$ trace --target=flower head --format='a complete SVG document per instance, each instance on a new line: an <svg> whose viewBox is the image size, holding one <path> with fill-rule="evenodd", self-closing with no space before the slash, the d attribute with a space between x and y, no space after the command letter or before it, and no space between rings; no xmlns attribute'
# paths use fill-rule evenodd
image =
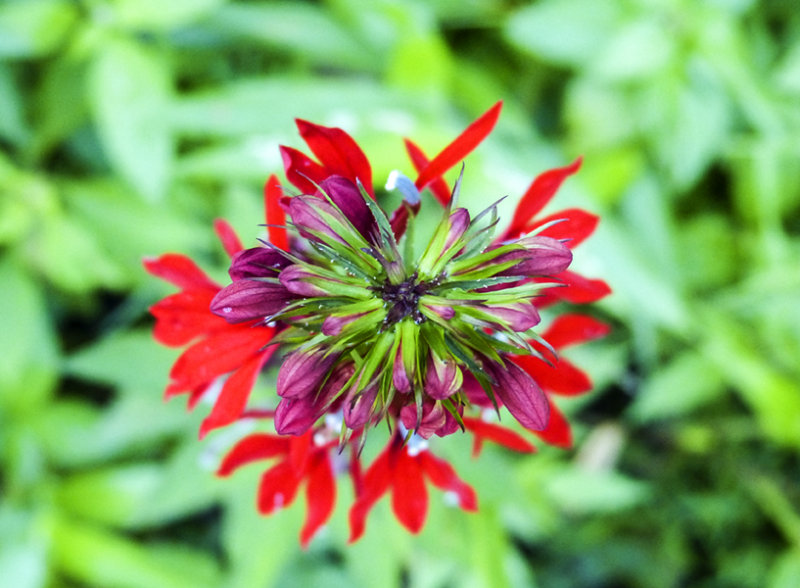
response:
<svg viewBox="0 0 800 588"><path fill-rule="evenodd" d="M581 314L553 322L540 336L540 308L561 301L587 303L608 293L606 283L569 272L573 248L592 232L598 219L578 208L535 218L563 181L579 168L580 162L541 175L531 184L507 227L501 230L497 203L474 215L457 203L464 170L451 191L443 176L490 133L500 112L498 102L432 160L410 140L405 144L418 175L414 181L395 171L386 189L396 189L404 200L391 213L382 209L368 160L354 140L342 130L297 120L298 128L316 160L290 147L281 147L287 179L299 192L293 195L272 176L265 186L267 237L257 246L244 250L226 224L217 225L230 256L230 283L222 288L209 280L187 258L166 256L146 263L149 271L176 284L183 290L153 306L158 340L171 346L195 342L176 363L168 394L190 390L193 404L218 378L230 373L201 434L249 416L273 422L275 433L260 433L242 440L223 462L222 475L256 459L280 457L262 478L258 508L265 514L291 502L300 484L306 479L310 517L300 539L305 545L333 509L334 472L350 472L356 487L356 501L351 511L351 540L361 536L369 508L391 488L393 508L400 522L414 533L422 527L428 503L424 480L456 495L463 510L477 509L476 495L448 464L430 454L429 439L466 431L474 436L476 454L485 439L519 451L532 451L534 446L517 432L482 418L490 411L507 414L546 442L566 446L572 441L567 424L550 395L582 393L590 386L583 372L553 355L561 347L604 335L606 326ZM248 394L259 372L276 350L282 358L277 375L276 405L263 409L247 408ZM428 189L444 207L425 245L417 251L408 235ZM386 448L362 476L359 455L373 428L385 420L391 432ZM323 500L311 495L320 490L327 493Z"/></svg>

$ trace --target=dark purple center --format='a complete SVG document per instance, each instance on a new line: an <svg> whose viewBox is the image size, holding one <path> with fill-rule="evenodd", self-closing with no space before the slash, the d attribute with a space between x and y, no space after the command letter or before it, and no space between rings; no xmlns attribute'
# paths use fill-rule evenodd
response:
<svg viewBox="0 0 800 588"><path fill-rule="evenodd" d="M430 291L436 285L431 282L417 282L418 275L415 273L401 284L392 284L387 281L383 286L374 289L390 307L384 320L384 325L390 325L396 323L409 316L418 324L425 320L419 309L419 298Z"/></svg>

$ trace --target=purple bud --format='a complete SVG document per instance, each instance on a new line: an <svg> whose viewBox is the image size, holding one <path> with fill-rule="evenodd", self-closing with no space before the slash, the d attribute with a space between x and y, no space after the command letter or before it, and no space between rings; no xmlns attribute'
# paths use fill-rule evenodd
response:
<svg viewBox="0 0 800 588"><path fill-rule="evenodd" d="M416 421L418 414L416 405L410 404L403 407L400 412L400 418L406 428L410 430L415 430L416 434L425 439L427 439L439 430L446 426L448 411L444 408L440 402L427 401L423 403L422 418L421 422Z"/></svg>
<svg viewBox="0 0 800 588"><path fill-rule="evenodd" d="M338 354L325 354L325 349L310 351L300 350L290 353L285 359L279 370L277 381L277 394L283 398L295 399L307 396L316 392L331 367L338 357Z"/></svg>
<svg viewBox="0 0 800 588"><path fill-rule="evenodd" d="M395 358L393 366L393 384L396 390L404 395L410 392L412 388L411 381L413 378L407 374L403 363L401 349L398 349Z"/></svg>
<svg viewBox="0 0 800 588"><path fill-rule="evenodd" d="M476 305L476 307L495 317L509 328L517 332L523 332L533 327L539 323L541 319L538 311L532 304L525 302L519 302L503 305L495 305L491 306L483 305Z"/></svg>
<svg viewBox="0 0 800 588"><path fill-rule="evenodd" d="M289 292L279 283L267 282L248 279L243 279L234 282L218 292L211 302L210 309L213 313L224 318L230 323L238 323L265 317L272 315L283 309L286 304L296 297Z"/></svg>
<svg viewBox="0 0 800 588"><path fill-rule="evenodd" d="M233 256L229 274L232 280L236 281L247 278L272 277L276 277L278 272L291 263L286 257L276 250L265 247L255 247L238 252Z"/></svg>
<svg viewBox="0 0 800 588"><path fill-rule="evenodd" d="M429 397L438 400L444 399L452 395L461 387L463 380L461 371L453 361L439 359L435 354L430 353L428 359L427 368L424 386L425 392Z"/></svg>
<svg viewBox="0 0 800 588"><path fill-rule="evenodd" d="M493 390L497 398L506 406L513 417L523 426L531 430L538 431L544 430L549 422L550 410L548 399L536 382L521 368L509 360L504 366L491 361L486 361L484 367L494 381Z"/></svg>
<svg viewBox="0 0 800 588"><path fill-rule="evenodd" d="M330 293L307 281L310 278L320 278L316 275L303 267L297 264L286 267L280 274L279 279L282 285L291 293L306 297L311 297L326 296Z"/></svg>
<svg viewBox="0 0 800 588"><path fill-rule="evenodd" d="M435 304L430 304L421 299L420 304L424 306L431 311L435 313L445 320L451 320L455 315L455 311L452 306L446 306Z"/></svg>
<svg viewBox="0 0 800 588"><path fill-rule="evenodd" d="M548 237L535 236L521 239L517 242L525 246L526 250L510 252L518 255L521 262L498 275L543 276L551 276L566 270L572 261L572 252L561 242Z"/></svg>
<svg viewBox="0 0 800 588"><path fill-rule="evenodd" d="M374 383L358 393L354 392L355 386L350 390L344 400L343 407L343 415L346 426L352 430L362 427L368 423L371 415L373 406L378 392L378 384Z"/></svg>
<svg viewBox="0 0 800 588"><path fill-rule="evenodd" d="M464 233L469 228L470 222L470 215L466 208L458 208L449 216L449 228L446 240L444 246L442 247L442 251L447 251Z"/></svg>
<svg viewBox="0 0 800 588"><path fill-rule="evenodd" d="M306 432L324 413L330 404L353 373L353 364L343 364L338 366L327 380L316 397L310 394L305 396L293 399L287 398L282 398L276 409L274 420L276 432L282 435L287 434L300 435Z"/></svg>
<svg viewBox="0 0 800 588"><path fill-rule="evenodd" d="M324 319L321 330L324 335L329 336L335 336L339 335L344 327L361 317L367 314L365 311L364 313L360 313L341 316L330 315Z"/></svg>
<svg viewBox="0 0 800 588"><path fill-rule="evenodd" d="M300 235L309 240L319 241L319 237L308 231L326 235L345 245L345 240L337 233L329 225L321 216L320 211L334 217L342 217L331 204L318 196L300 195L289 199L288 212Z"/></svg>
<svg viewBox="0 0 800 588"><path fill-rule="evenodd" d="M378 234L377 224L357 186L351 181L343 176L333 175L320 183L320 188L341 211L345 216L367 241L374 242L374 236Z"/></svg>

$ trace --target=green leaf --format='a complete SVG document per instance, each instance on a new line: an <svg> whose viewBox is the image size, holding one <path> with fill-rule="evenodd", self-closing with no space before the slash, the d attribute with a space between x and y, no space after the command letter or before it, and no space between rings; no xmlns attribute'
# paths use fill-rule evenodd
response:
<svg viewBox="0 0 800 588"><path fill-rule="evenodd" d="M173 140L167 117L170 105L171 82L169 70L163 58L144 46L121 40L112 40L104 45L91 64L89 86L92 112L99 136L109 159L117 172L146 197L152 200L161 199L169 185L173 155Z"/></svg>
<svg viewBox="0 0 800 588"><path fill-rule="evenodd" d="M592 471L575 467L563 470L551 476L545 486L551 498L565 510L575 514L600 513L609 513L631 508L640 504L646 500L649 494L649 488L646 483L632 479L620 473L612 471Z"/></svg>
<svg viewBox="0 0 800 588"><path fill-rule="evenodd" d="M202 17L210 15L219 9L227 0L172 0L165 2L158 0L115 0L111 3L115 20L124 27L134 29L146 29L165 30L188 24Z"/></svg>
<svg viewBox="0 0 800 588"><path fill-rule="evenodd" d="M22 96L18 90L16 81L11 70L0 62L0 137L4 137L11 142L18 145L26 140L29 132L23 117Z"/></svg>
<svg viewBox="0 0 800 588"><path fill-rule="evenodd" d="M76 4L68 0L8 0L0 4L0 58L30 58L49 54L59 47L75 23L78 15Z"/></svg>

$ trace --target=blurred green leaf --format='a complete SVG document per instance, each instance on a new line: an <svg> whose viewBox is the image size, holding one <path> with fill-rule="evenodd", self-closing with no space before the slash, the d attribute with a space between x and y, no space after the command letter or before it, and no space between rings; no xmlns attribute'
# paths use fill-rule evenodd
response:
<svg viewBox="0 0 800 588"><path fill-rule="evenodd" d="M143 28L148 29L167 29L188 24L219 9L228 0L171 0L165 3L159 0L106 0L113 11L114 19L123 27L135 29Z"/></svg>
<svg viewBox="0 0 800 588"><path fill-rule="evenodd" d="M770 572L767 584L767 588L794 588L800 575L800 549L796 545L794 548L786 551L777 558Z"/></svg>
<svg viewBox="0 0 800 588"><path fill-rule="evenodd" d="M69 0L7 0L0 5L0 58L30 58L47 54L57 49L64 41L66 35L77 20L77 6Z"/></svg>
<svg viewBox="0 0 800 588"><path fill-rule="evenodd" d="M47 585L47 549L45 531L41 518L29 512L15 510L0 504L0 561L0 578L11 587L18 588L42 588Z"/></svg>
<svg viewBox="0 0 800 588"><path fill-rule="evenodd" d="M28 137L28 128L23 116L22 98L18 90L16 81L11 70L0 62L0 136L17 145L21 144Z"/></svg>
<svg viewBox="0 0 800 588"><path fill-rule="evenodd" d="M90 68L89 83L90 104L99 135L111 162L120 175L150 200L160 200L166 191L170 180L173 152L173 142L167 116L171 100L171 85L170 72L163 56L143 45L113 38L104 44L102 50L95 56Z"/></svg>
<svg viewBox="0 0 800 588"><path fill-rule="evenodd" d="M650 490L647 484L630 478L620 473L612 471L593 471L571 468L553 474L547 482L546 489L551 499L567 512L577 514L614 512L633 507L640 504L650 496Z"/></svg>

